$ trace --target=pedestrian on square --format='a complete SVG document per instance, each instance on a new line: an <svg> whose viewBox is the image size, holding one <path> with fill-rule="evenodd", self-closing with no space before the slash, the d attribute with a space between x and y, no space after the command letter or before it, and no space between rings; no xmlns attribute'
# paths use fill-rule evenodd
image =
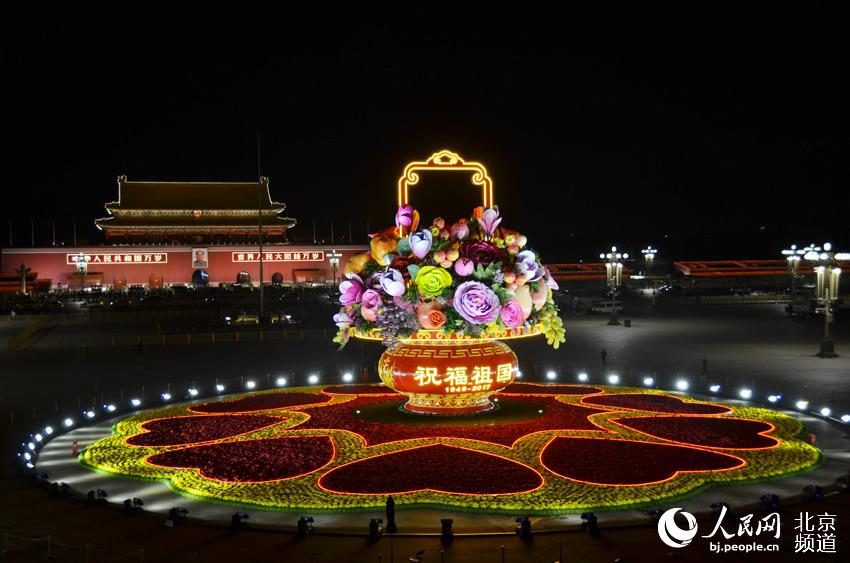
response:
<svg viewBox="0 0 850 563"><path fill-rule="evenodd" d="M601 359L603 367L607 366L607 351L603 348L601 352Z"/></svg>
<svg viewBox="0 0 850 563"><path fill-rule="evenodd" d="M78 443L79 442L75 441L72 444L71 450L72 452L72 456L77 457L78 455Z"/></svg>

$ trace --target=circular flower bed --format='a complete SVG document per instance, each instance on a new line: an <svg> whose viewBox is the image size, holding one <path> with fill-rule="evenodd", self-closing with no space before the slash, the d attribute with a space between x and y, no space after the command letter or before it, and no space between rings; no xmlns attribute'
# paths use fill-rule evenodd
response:
<svg viewBox="0 0 850 563"><path fill-rule="evenodd" d="M710 404L650 390L569 385L512 384L500 395L498 412L470 417L423 417L398 412L404 398L378 385L350 385L260 392L216 402L173 406L140 414L118 422L112 435L87 448L80 459L92 468L134 478L168 481L173 490L212 500L279 510L344 511L379 509L391 493L399 507L435 507L495 513L550 514L654 505L697 492L706 486L776 478L811 469L819 463L820 451L797 438L804 430L798 420L767 409Z"/></svg>

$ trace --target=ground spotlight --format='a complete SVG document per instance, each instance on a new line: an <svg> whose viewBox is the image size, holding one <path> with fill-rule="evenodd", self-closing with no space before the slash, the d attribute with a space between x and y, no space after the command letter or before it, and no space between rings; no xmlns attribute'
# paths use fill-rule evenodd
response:
<svg viewBox="0 0 850 563"><path fill-rule="evenodd" d="M845 423L850 423L850 414L845 414L841 416L840 420Z"/></svg>
<svg viewBox="0 0 850 563"><path fill-rule="evenodd" d="M220 393L224 391L225 390L225 386L222 384L216 384L215 389L216 387L216 391Z"/></svg>
<svg viewBox="0 0 850 563"><path fill-rule="evenodd" d="M169 401L172 397L170 393L169 393L166 392L161 394L161 397L163 401Z"/></svg>
<svg viewBox="0 0 850 563"><path fill-rule="evenodd" d="M648 387L650 387L654 385L654 379L651 377L645 377L643 380L643 384Z"/></svg>
<svg viewBox="0 0 850 563"><path fill-rule="evenodd" d="M580 382L584 382L588 381L588 374L584 372L580 372L577 377Z"/></svg>
<svg viewBox="0 0 850 563"><path fill-rule="evenodd" d="M516 377L517 379L521 379L523 375L521 371L519 370L517 370Z"/></svg>
<svg viewBox="0 0 850 563"><path fill-rule="evenodd" d="M319 379L318 375L314 374L311 374L308 378L308 382L310 385L314 385L318 383Z"/></svg>
<svg viewBox="0 0 850 563"><path fill-rule="evenodd" d="M342 375L342 379L344 383L349 383L353 381L353 375L349 372L347 372Z"/></svg>
<svg viewBox="0 0 850 563"><path fill-rule="evenodd" d="M134 398L130 400L131 405L134 407L139 407L141 404L141 400L137 398Z"/></svg>
<svg viewBox="0 0 850 563"><path fill-rule="evenodd" d="M720 391L721 387L719 384L714 384L709 387L710 392L714 393L718 393Z"/></svg>
<svg viewBox="0 0 850 563"><path fill-rule="evenodd" d="M556 372L550 370L550 371L547 372L546 376L548 380L554 380L558 377L557 376Z"/></svg>
<svg viewBox="0 0 850 563"><path fill-rule="evenodd" d="M744 388L739 391L739 396L743 399L748 400L752 398L753 393L751 389L748 388Z"/></svg>
<svg viewBox="0 0 850 563"><path fill-rule="evenodd" d="M47 435L51 435L53 432L54 431L52 427L50 426L46 426L44 430L45 434Z"/></svg>
<svg viewBox="0 0 850 563"><path fill-rule="evenodd" d="M831 409L828 407L824 407L820 409L820 414L825 417L829 417L832 413Z"/></svg>
<svg viewBox="0 0 850 563"><path fill-rule="evenodd" d="M42 434L38 433L34 435L34 437L37 442L41 442L43 439L43 438Z"/></svg>
<svg viewBox="0 0 850 563"><path fill-rule="evenodd" d="M253 389L256 387L256 383L252 380L249 380L245 382L245 387L248 389Z"/></svg>
<svg viewBox="0 0 850 563"><path fill-rule="evenodd" d="M809 404L809 402L805 400L800 400L795 403L795 405L798 410L804 410L808 408Z"/></svg>
<svg viewBox="0 0 850 563"><path fill-rule="evenodd" d="M779 400L781 399L781 395L771 395L766 399L771 403L775 403Z"/></svg>
<svg viewBox="0 0 850 563"><path fill-rule="evenodd" d="M199 393L199 391L195 388L191 388L187 390L190 397L196 397Z"/></svg>
<svg viewBox="0 0 850 563"><path fill-rule="evenodd" d="M89 419L93 419L96 415L96 413L92 410L87 410L89 411L84 411L84 416Z"/></svg>
<svg viewBox="0 0 850 563"><path fill-rule="evenodd" d="M33 442L29 442L27 445L27 448L32 451L34 451L36 447L34 443Z"/></svg>
<svg viewBox="0 0 850 563"><path fill-rule="evenodd" d="M677 390L683 391L687 390L689 387L689 385L687 381L682 379L680 379L675 382L675 386Z"/></svg>
<svg viewBox="0 0 850 563"><path fill-rule="evenodd" d="M115 412L117 408L116 405L112 404L106 404L104 408L109 412Z"/></svg>
<svg viewBox="0 0 850 563"><path fill-rule="evenodd" d="M616 385L620 383L620 376L615 374L611 374L608 378L609 383L613 385Z"/></svg>
<svg viewBox="0 0 850 563"><path fill-rule="evenodd" d="M63 422L63 423L65 427L69 427L73 425L74 423L73 419L69 418L65 418Z"/></svg>
<svg viewBox="0 0 850 563"><path fill-rule="evenodd" d="M284 377L278 377L276 380L276 384L278 387L282 387L286 385L288 380Z"/></svg>

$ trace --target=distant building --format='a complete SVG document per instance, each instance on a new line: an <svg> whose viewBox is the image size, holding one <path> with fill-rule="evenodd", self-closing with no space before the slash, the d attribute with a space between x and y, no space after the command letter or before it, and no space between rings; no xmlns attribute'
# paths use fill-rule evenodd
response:
<svg viewBox="0 0 850 563"><path fill-rule="evenodd" d="M271 244L287 244L286 231L297 223L294 219L280 216L287 206L270 200L269 179L263 176L259 182L164 182L130 181L123 175L118 178L118 200L104 205L111 216L95 220L96 227L104 231L107 242L115 244L179 244L210 245L244 243L256 243L259 235L258 220L260 207L262 211L264 242Z"/></svg>
<svg viewBox="0 0 850 563"><path fill-rule="evenodd" d="M14 270L24 263L31 271L26 284L33 288L127 287L134 286L159 287L172 284L256 283L259 278L259 211L262 207L264 281L279 283L324 283L336 281L342 276L342 269L353 254L369 250L366 245L289 245L286 231L297 223L295 219L281 216L286 206L271 199L268 179L264 177L258 182L162 182L128 181L125 175L118 178L118 201L105 204L110 216L95 220L95 225L105 233L106 244L98 246L19 248L3 249L0 260L0 292L18 291L21 283ZM332 251L339 253L336 272L330 261ZM85 272L77 265L85 262Z"/></svg>

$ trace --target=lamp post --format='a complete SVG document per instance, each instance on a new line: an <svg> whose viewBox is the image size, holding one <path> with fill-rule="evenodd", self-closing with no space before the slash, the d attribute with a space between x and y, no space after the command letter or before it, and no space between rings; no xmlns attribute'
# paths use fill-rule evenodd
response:
<svg viewBox="0 0 850 563"><path fill-rule="evenodd" d="M806 260L815 263L816 285L816 301L821 305L824 316L824 333L817 356L824 358L831 358L839 356L834 349L834 344L830 334L829 326L832 322L832 303L838 299L839 284L841 271L839 264L839 260L850 260L850 253L837 253L833 251L831 243L827 242L822 247L813 247L803 256Z"/></svg>
<svg viewBox="0 0 850 563"><path fill-rule="evenodd" d="M26 282L26 278L27 274L31 271L31 268L24 266L26 265L22 262L19 268L16 268L15 271L17 273L21 276L21 293L25 296L27 293Z"/></svg>
<svg viewBox="0 0 850 563"><path fill-rule="evenodd" d="M644 256L646 267L646 274L649 275L653 265L655 256L658 252L658 250L653 248L650 244L645 248L641 252Z"/></svg>
<svg viewBox="0 0 850 563"><path fill-rule="evenodd" d="M337 250L332 250L328 255L328 259L332 269L333 280L333 284L336 284L337 274L338 269L339 265L339 261L342 255L342 254L336 251Z"/></svg>
<svg viewBox="0 0 850 563"><path fill-rule="evenodd" d="M791 302L788 310L789 314L793 314L794 305L796 297L796 284L799 277L799 267L802 257L814 250L814 244L810 245L802 249L798 249L796 244L792 244L790 248L782 251L782 254L786 256L789 275L790 275Z"/></svg>
<svg viewBox="0 0 850 563"><path fill-rule="evenodd" d="M88 264L91 259L91 256L87 255L81 251L78 255L74 256L73 259L76 265L76 272L80 275L81 279L81 284L80 288L82 292L84 288L85 277L87 273L87 268Z"/></svg>
<svg viewBox="0 0 850 563"><path fill-rule="evenodd" d="M616 297L618 289L622 282L622 273L623 265L621 259L628 259L628 253L619 253L616 246L612 246L610 252L600 254L600 258L606 261L606 276L607 284L611 298L611 310L608 325L619 325L620 323L616 308Z"/></svg>

